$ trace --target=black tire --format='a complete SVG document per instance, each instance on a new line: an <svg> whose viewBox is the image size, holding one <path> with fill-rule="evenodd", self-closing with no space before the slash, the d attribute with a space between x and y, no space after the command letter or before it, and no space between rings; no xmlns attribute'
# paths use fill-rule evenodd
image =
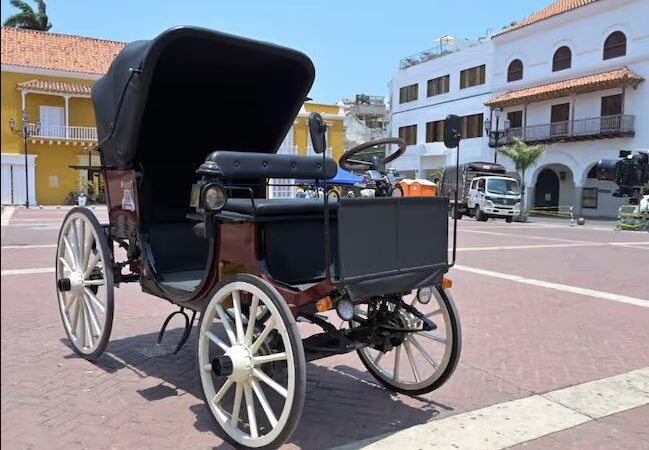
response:
<svg viewBox="0 0 649 450"><path fill-rule="evenodd" d="M506 217L505 219L506 223L512 223L513 221L513 217Z"/></svg>
<svg viewBox="0 0 649 450"><path fill-rule="evenodd" d="M199 330L196 342L196 351L198 364L199 378L201 382L201 393L207 409L214 423L219 430L221 437L236 448L243 449L255 449L270 450L278 448L291 437L301 418L306 392L306 361L302 342L295 319L283 297L278 293L276 289L260 278L249 274L240 273L225 278L216 285L209 295L199 321ZM293 355L295 381L294 382L293 400L284 427L272 441L264 445L254 446L248 446L234 439L220 424L209 406L202 380L203 369L198 358L200 350L205 313L220 290L228 285L237 282L243 282L254 286L264 293L276 308L283 323L286 327L287 335ZM272 314L269 309L268 313Z"/></svg>
<svg viewBox="0 0 649 450"><path fill-rule="evenodd" d="M70 340L73 350L82 357L90 361L97 359L104 351L110 338L114 314L114 285L112 261L112 255L104 229L95 216L90 210L80 207L74 207L69 211L64 220L59 231L57 242L58 242L55 263L55 283L59 305L59 312L67 335ZM102 272L105 281L106 289L106 299L103 328L101 336L93 351L85 352L76 345L76 338L72 336L67 324L67 319L61 306L61 294L58 288L60 265L59 259L61 256L63 234L69 225L69 222L79 217L79 214L88 221L96 235L95 244L100 246L103 255L102 262L103 263Z"/></svg>
<svg viewBox="0 0 649 450"><path fill-rule="evenodd" d="M424 387L416 389L405 389L394 385L381 372L377 371L373 364L367 357L362 349L356 350L361 361L371 375L380 383L390 391L401 393L410 396L417 396L431 392L442 386L451 376L456 368L460 358L462 342L460 322L456 307L452 299L440 285L435 287L448 313L450 327L452 331L452 339L450 355L447 363L441 374L430 384Z"/></svg>
<svg viewBox="0 0 649 450"><path fill-rule="evenodd" d="M449 214L452 219L454 219L461 220L463 215L457 208L455 205L451 205Z"/></svg>
<svg viewBox="0 0 649 450"><path fill-rule="evenodd" d="M486 221L489 219L488 218L481 210L479 206L480 205L475 205L474 210L474 216L477 222L478 221Z"/></svg>

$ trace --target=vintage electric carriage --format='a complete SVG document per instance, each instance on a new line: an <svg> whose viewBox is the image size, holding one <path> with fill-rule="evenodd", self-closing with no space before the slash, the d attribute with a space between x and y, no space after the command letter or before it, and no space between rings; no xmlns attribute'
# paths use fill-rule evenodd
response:
<svg viewBox="0 0 649 450"><path fill-rule="evenodd" d="M106 183L109 224L102 225L87 208L73 208L61 226L56 257L56 288L62 320L74 350L89 361L98 357L106 347L114 318L114 287L127 282L140 282L143 291L177 305L186 325L179 349L189 335L198 312L196 355L205 402L227 440L240 448L276 448L291 436L300 418L306 391L306 362L355 350L368 371L390 390L411 395L425 394L441 386L453 372L460 354L460 326L444 275L452 264L448 260L448 199L439 197L406 197L290 199L266 199L268 179L333 179L337 170L336 162L327 156L298 156L275 154L304 102L314 78L314 68L308 56L286 48L194 27L177 27L152 40L133 42L124 48L92 90L100 141L97 146ZM392 139L400 149L384 159L366 163L353 159L359 148L344 154L340 167L384 171L384 163L403 154L405 143ZM316 113L308 121L315 151L323 153L326 124Z"/></svg>

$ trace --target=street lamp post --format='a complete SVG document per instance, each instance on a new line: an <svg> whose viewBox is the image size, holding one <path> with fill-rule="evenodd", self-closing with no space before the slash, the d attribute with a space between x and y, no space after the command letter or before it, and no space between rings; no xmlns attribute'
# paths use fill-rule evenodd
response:
<svg viewBox="0 0 649 450"><path fill-rule="evenodd" d="M495 127L492 127L491 120L487 118L484 122L484 127L489 139L489 147L494 148L494 163L497 163L498 147L505 144L504 139L511 123L507 118L503 122L503 130L499 129L501 118L503 113L502 108L495 108L493 111L495 118Z"/></svg>
<svg viewBox="0 0 649 450"><path fill-rule="evenodd" d="M17 128L15 120L13 118L9 120L9 126L12 133L23 137L24 145L25 167L25 207L29 209L29 191L28 168L28 140L32 133L29 126L28 114L26 109L22 109L22 128ZM40 129L40 123L36 123L36 130Z"/></svg>

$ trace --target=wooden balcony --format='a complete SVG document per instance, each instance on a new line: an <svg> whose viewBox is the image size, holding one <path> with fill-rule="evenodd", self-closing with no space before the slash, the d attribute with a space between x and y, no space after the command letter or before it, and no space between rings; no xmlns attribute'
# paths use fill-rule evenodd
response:
<svg viewBox="0 0 649 450"><path fill-rule="evenodd" d="M506 144L513 143L515 139L521 139L527 143L539 143L566 142L623 137L631 137L635 135L634 124L634 115L612 115L550 123L517 128L511 128L506 132Z"/></svg>

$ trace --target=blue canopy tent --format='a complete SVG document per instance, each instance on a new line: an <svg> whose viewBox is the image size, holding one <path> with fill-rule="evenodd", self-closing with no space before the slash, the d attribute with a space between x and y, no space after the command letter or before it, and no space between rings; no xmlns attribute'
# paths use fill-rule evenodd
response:
<svg viewBox="0 0 649 450"><path fill-rule="evenodd" d="M363 177L354 174L339 167L337 173L335 177L327 180L327 184L339 185L343 185L352 186L363 182ZM316 180L296 179L295 182L297 184L315 184L321 182L321 180Z"/></svg>

